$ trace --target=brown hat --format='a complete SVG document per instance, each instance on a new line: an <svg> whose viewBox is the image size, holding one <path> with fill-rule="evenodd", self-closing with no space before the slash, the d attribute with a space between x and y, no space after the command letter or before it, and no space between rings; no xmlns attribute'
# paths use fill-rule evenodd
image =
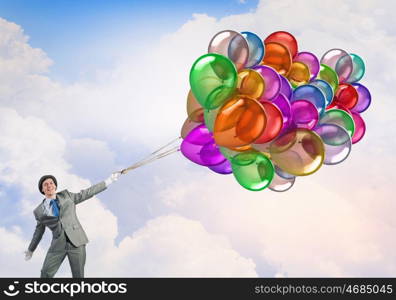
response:
<svg viewBox="0 0 396 300"><path fill-rule="evenodd" d="M45 175L41 177L38 183L38 187L41 194L42 193L44 196L44 192L42 190L42 184L45 180L50 178L51 179L52 179L56 187L57 187L57 182L56 178L52 175Z"/></svg>

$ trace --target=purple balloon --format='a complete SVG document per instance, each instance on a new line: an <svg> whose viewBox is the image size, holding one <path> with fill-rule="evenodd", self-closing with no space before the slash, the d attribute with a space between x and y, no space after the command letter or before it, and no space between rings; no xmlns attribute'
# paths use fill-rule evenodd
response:
<svg viewBox="0 0 396 300"><path fill-rule="evenodd" d="M217 165L211 166L208 167L208 168L217 173L222 174L231 174L232 172L232 168L230 163L229 160L226 159L225 161Z"/></svg>
<svg viewBox="0 0 396 300"><path fill-rule="evenodd" d="M227 159L226 158L220 151L214 140L210 142L203 146L199 154L201 157L202 162L204 162L205 166L214 166L219 164L223 162Z"/></svg>
<svg viewBox="0 0 396 300"><path fill-rule="evenodd" d="M298 100L294 101L291 105L291 109L293 121L295 125L299 128L313 129L316 125L318 123L319 117L318 111L314 104L307 100Z"/></svg>
<svg viewBox="0 0 396 300"><path fill-rule="evenodd" d="M311 80L315 79L320 69L320 63L318 59L313 53L309 52L300 52L293 58L293 62L299 62L303 63L308 66L309 69L311 74L310 79Z"/></svg>
<svg viewBox="0 0 396 300"><path fill-rule="evenodd" d="M288 99L290 99L292 94L292 87L288 79L281 75L279 75L281 80L281 86L280 93L284 94Z"/></svg>
<svg viewBox="0 0 396 300"><path fill-rule="evenodd" d="M286 129L290 124L292 120L291 113L291 106L289 101L285 95L281 92L272 100L272 103L276 105L278 107L282 114L283 118L283 125L282 130Z"/></svg>
<svg viewBox="0 0 396 300"><path fill-rule="evenodd" d="M259 100L270 100L277 96L279 94L281 87L281 80L280 76L276 71L276 70L268 66L263 66L259 65L261 66L255 66L253 69L260 73L260 74L263 78L265 83L265 90L261 99Z"/></svg>
<svg viewBox="0 0 396 300"><path fill-rule="evenodd" d="M212 134L205 125L200 125L195 128L186 136L181 145L181 151L184 156L190 160L200 165L207 166L211 166L220 164L226 160L224 156L220 151L213 138Z"/></svg>
<svg viewBox="0 0 396 300"><path fill-rule="evenodd" d="M365 111L370 106L371 102L371 95L368 89L363 85L359 83L352 83L353 87L354 86L358 93L358 100L357 104L350 110L353 112L361 113Z"/></svg>
<svg viewBox="0 0 396 300"><path fill-rule="evenodd" d="M214 140L212 134L204 124L203 124L199 126L190 131L190 133L185 137L184 141L188 142L189 143L202 146Z"/></svg>
<svg viewBox="0 0 396 300"><path fill-rule="evenodd" d="M349 155L351 151L352 143L351 139L347 131L343 127L333 124L321 124L316 127L314 131L320 136L323 142L325 150L325 158L323 163L326 165L333 165L338 164L344 161Z"/></svg>
<svg viewBox="0 0 396 300"><path fill-rule="evenodd" d="M202 151L203 145L198 145L190 143L185 140L183 140L183 142L181 144L180 149L182 153L186 158L195 163L201 165L205 166L205 164L200 154L201 149Z"/></svg>

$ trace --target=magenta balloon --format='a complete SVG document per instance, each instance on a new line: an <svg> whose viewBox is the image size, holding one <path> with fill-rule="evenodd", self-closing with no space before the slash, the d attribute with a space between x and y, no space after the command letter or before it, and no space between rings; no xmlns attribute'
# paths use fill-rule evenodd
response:
<svg viewBox="0 0 396 300"><path fill-rule="evenodd" d="M368 89L363 85L359 83L352 83L352 87L353 85L357 91L358 95L358 100L357 104L350 110L353 112L361 113L365 111L370 106L371 102L371 95Z"/></svg>
<svg viewBox="0 0 396 300"><path fill-rule="evenodd" d="M217 165L223 162L227 159L226 158L220 151L214 140L213 140L202 147L199 154L201 157L201 159L205 166L212 166Z"/></svg>
<svg viewBox="0 0 396 300"><path fill-rule="evenodd" d="M344 82L348 79L351 74L353 70L353 64L352 59L348 53L344 50L335 48L336 49L331 49L326 52L321 58L320 63L328 66L335 70L339 78L340 83Z"/></svg>
<svg viewBox="0 0 396 300"><path fill-rule="evenodd" d="M291 106L289 101L287 98L283 93L279 93L272 101L272 103L278 107L282 114L283 118L283 123L282 130L283 130L289 126L292 121L291 110Z"/></svg>
<svg viewBox="0 0 396 300"><path fill-rule="evenodd" d="M366 130L366 126L364 121L362 117L361 117L359 113L351 111L353 112L351 112L355 125L355 129L354 133L352 137L352 143L354 144L358 142L362 139L364 135Z"/></svg>
<svg viewBox="0 0 396 300"><path fill-rule="evenodd" d="M318 111L315 105L309 101L305 100L301 99L303 100L297 100L291 103L291 111L294 124L299 128L313 129L316 125L318 123L319 117Z"/></svg>
<svg viewBox="0 0 396 300"><path fill-rule="evenodd" d="M214 141L212 135L206 127L205 125L200 125L190 131L181 144L180 149L183 155L190 160L200 165L207 166L207 163L202 159L201 152L202 148L209 143L213 143Z"/></svg>
<svg viewBox="0 0 396 300"><path fill-rule="evenodd" d="M293 62L301 62L308 66L311 76L310 75L310 80L311 80L315 79L320 69L320 63L318 59L313 53L309 52L300 52L293 58Z"/></svg>
<svg viewBox="0 0 396 300"><path fill-rule="evenodd" d="M202 146L214 140L212 134L204 124L198 126L192 130L190 132L185 138L184 140L192 144L200 145Z"/></svg>
<svg viewBox="0 0 396 300"><path fill-rule="evenodd" d="M201 165L205 166L205 162L203 161L201 156L200 153L203 147L203 145L192 144L185 140L181 143L180 149L182 153L186 158L195 163Z"/></svg>
<svg viewBox="0 0 396 300"><path fill-rule="evenodd" d="M279 75L281 80L281 86L280 93L284 94L288 99L290 99L292 95L292 87L288 79L281 75Z"/></svg>
<svg viewBox="0 0 396 300"><path fill-rule="evenodd" d="M280 76L276 71L276 70L268 66L255 66L253 69L260 73L260 75L264 78L265 86L265 90L261 99L264 100L270 100L277 96L279 94L281 87L281 80Z"/></svg>
<svg viewBox="0 0 396 300"><path fill-rule="evenodd" d="M208 168L217 173L222 174L231 174L232 172L232 168L231 164L227 158L225 161L217 165L211 166L208 167Z"/></svg>

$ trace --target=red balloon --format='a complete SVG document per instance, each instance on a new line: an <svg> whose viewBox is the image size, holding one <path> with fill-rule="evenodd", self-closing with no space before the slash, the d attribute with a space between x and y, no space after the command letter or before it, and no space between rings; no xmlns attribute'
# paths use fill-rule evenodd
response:
<svg viewBox="0 0 396 300"><path fill-rule="evenodd" d="M349 109L353 108L357 103L358 101L358 94L356 90L351 84L343 83L344 84L339 84L339 85L335 93L334 100L332 101L336 104L339 104Z"/></svg>
<svg viewBox="0 0 396 300"><path fill-rule="evenodd" d="M341 104L336 103L333 101L332 100L331 104L329 104L326 108L326 110L334 109L338 109L343 110L350 114L351 114L351 111L347 108Z"/></svg>
<svg viewBox="0 0 396 300"><path fill-rule="evenodd" d="M292 58L293 57L297 55L298 49L297 41L293 35L285 31L278 31L269 35L264 41L265 45L267 43L273 43L273 42L281 44L288 48Z"/></svg>
<svg viewBox="0 0 396 300"><path fill-rule="evenodd" d="M264 130L261 135L258 139L254 141L255 144L259 144L266 143L272 140L276 137L277 137L281 130L283 126L283 116L279 108L272 103L267 101L262 101L261 104L263 105L267 119L267 124Z"/></svg>

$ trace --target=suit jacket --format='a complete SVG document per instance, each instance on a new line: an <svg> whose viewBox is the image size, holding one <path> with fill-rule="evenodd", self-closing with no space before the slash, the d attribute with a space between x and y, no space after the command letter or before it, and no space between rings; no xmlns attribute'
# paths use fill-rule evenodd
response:
<svg viewBox="0 0 396 300"><path fill-rule="evenodd" d="M73 193L66 190L61 191L56 194L56 198L59 204L59 217L45 215L44 201L33 211L37 224L34 232L33 237L28 249L33 252L36 248L41 240L47 226L52 231L53 237L50 249L51 248L56 245L56 240L62 234L63 229L73 245L77 247L88 243L88 238L79 221L76 214L76 205L90 198L106 189L106 185L104 181L83 190L79 193Z"/></svg>

